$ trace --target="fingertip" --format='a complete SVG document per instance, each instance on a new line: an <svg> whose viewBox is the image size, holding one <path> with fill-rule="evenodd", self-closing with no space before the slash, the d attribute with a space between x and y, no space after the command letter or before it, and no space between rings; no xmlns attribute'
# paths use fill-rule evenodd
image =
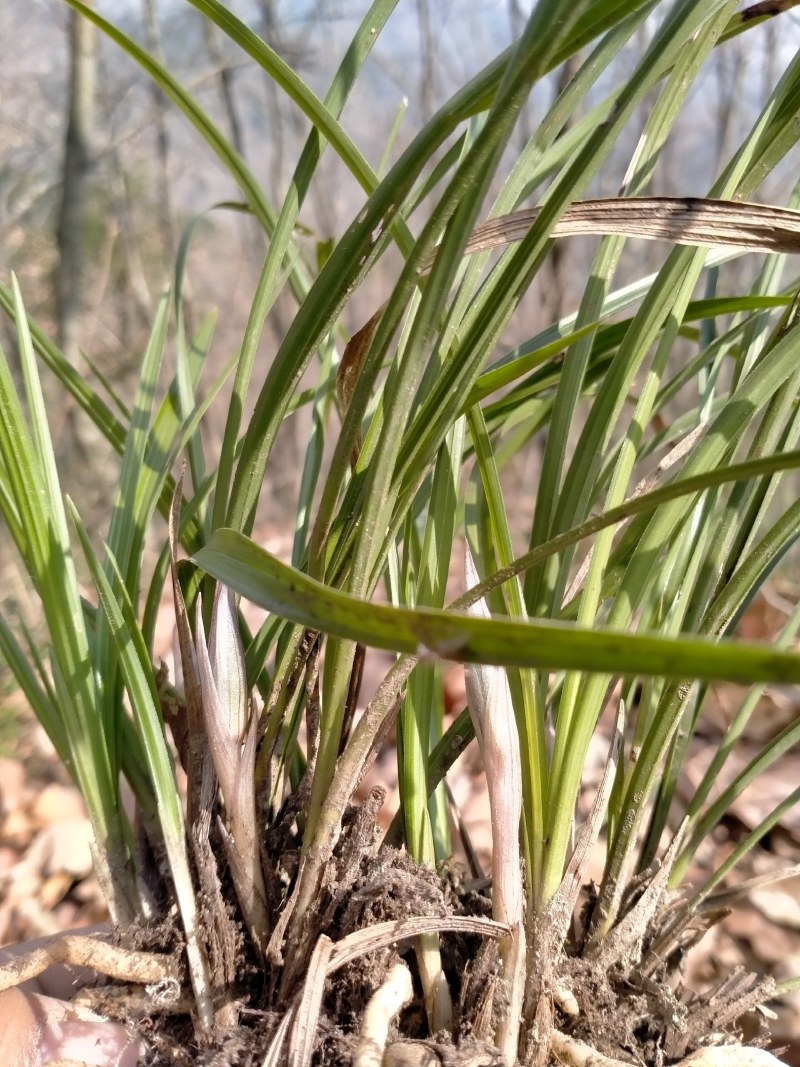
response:
<svg viewBox="0 0 800 1067"><path fill-rule="evenodd" d="M4 1067L45 1067L49 1062L69 1060L78 1061L97 1067L136 1067L142 1052L142 1043L121 1024L107 1021L86 1009L78 1009L65 1002L35 993L13 988L0 993L0 1061Z"/></svg>

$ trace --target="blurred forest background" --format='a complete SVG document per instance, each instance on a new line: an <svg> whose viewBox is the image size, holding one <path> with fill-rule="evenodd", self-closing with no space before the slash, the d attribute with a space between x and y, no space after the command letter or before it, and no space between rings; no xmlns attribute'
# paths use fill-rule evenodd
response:
<svg viewBox="0 0 800 1067"><path fill-rule="evenodd" d="M3 0L0 27L0 273L7 284L12 269L18 274L29 312L80 369L103 376L122 401L129 401L158 296L173 280L180 240L191 232L184 285L197 321L212 307L219 310L210 374L238 348L265 249L265 236L255 220L239 209L239 195L205 143L129 58L60 0ZM410 0L399 4L343 114L343 125L376 170L385 169L382 153L394 127L393 157L402 150L420 124L459 86L511 41L530 7L519 0ZM96 7L165 63L244 157L274 206L280 204L308 129L307 119L255 65L243 61L227 39L184 0L110 0ZM785 56L800 44L800 15L790 12L716 50L659 162L650 190L655 195L706 195L720 164L750 124L775 84ZM233 0L231 7L322 95L366 4L353 1ZM104 514L117 468L107 446L59 394L54 400L53 429L67 488L74 493L91 530ZM584 238L560 241L506 341L510 346L575 308L596 241ZM358 209L364 194L330 151L301 213L310 270ZM303 440L303 412L283 430L280 458L269 475L270 522L292 513L301 463L297 442ZM590 191L593 196L618 196L644 119L640 113ZM521 146L573 71L569 65L553 74L528 104L517 137ZM630 241L618 282L663 262L665 246ZM797 175L793 156L760 192L766 201L785 205ZM284 300L272 313L260 355L265 369L294 309ZM384 298L373 283L354 295L349 312L353 330L363 323ZM536 445L512 465L512 477L522 477L536 461ZM12 348L10 322L2 319L0 341ZM755 271L756 256L724 269ZM655 22L641 33L634 50L642 51ZM398 262L387 255L384 278L393 277ZM607 84L625 74L616 65L606 73ZM207 422L212 436L221 429L212 412Z"/></svg>

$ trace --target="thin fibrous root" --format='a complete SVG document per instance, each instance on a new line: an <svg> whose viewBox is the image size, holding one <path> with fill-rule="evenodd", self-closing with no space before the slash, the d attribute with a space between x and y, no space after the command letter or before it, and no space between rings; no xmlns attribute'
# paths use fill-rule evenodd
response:
<svg viewBox="0 0 800 1067"><path fill-rule="evenodd" d="M17 955L0 966L0 991L16 986L25 981L36 977L54 965L81 966L116 980L140 984L153 983L165 978L180 978L181 966L173 959L166 955L124 949L94 938L75 934L54 936L29 952Z"/></svg>
<svg viewBox="0 0 800 1067"><path fill-rule="evenodd" d="M383 983L371 997L364 1012L358 1043L353 1058L353 1067L381 1067L390 1024L395 1015L412 999L413 991L411 975L406 965L399 961L391 967Z"/></svg>

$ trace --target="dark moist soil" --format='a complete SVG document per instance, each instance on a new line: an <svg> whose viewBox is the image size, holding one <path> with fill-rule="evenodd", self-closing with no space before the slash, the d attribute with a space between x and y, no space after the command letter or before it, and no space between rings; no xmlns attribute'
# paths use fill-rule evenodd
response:
<svg viewBox="0 0 800 1067"><path fill-rule="evenodd" d="M469 915L491 917L490 899L464 885L457 871L450 869L440 874L414 864L403 851L386 848L375 855L362 855L353 869L339 870L320 895L320 931L335 941L377 923L419 916ZM149 1046L142 1063L150 1067L202 1065L209 1067L247 1067L261 1063L284 1013L275 1007L277 976L267 979L263 969L242 954L240 937L240 953L233 995L241 1019L211 1047L199 1046L190 1017L143 1010L146 997L131 990L124 1006L98 989L97 1007L137 1028ZM369 953L328 977L316 1036L313 1062L321 1067L338 1067L351 1061L364 1008L398 957L406 961L414 976L416 998L402 1014L394 1035L426 1042L431 1067L438 1062L449 1067L501 1063L491 1042L470 1035L469 1011L464 1012L458 1047L450 1040L430 1042L412 943L408 941L387 949ZM443 961L456 1005L462 997L466 1008L470 1007L465 982L477 958L489 958L489 970L496 971L496 958L481 952L481 937L450 933L443 936ZM164 948L164 929L156 930L159 946L149 943L146 930L137 939L139 948ZM283 950L288 961L291 957L292 945ZM179 938L178 930L172 930L173 946ZM339 851L345 851L346 836Z"/></svg>
<svg viewBox="0 0 800 1067"><path fill-rule="evenodd" d="M590 890L585 898L582 921L574 922L569 943L549 960L534 962L535 978L529 991L528 1009L539 1020L587 1043L603 1055L644 1067L667 1067L709 1042L731 1041L748 1024L751 1043L765 1045L768 1036L756 1022L755 1007L770 996L771 986L743 973L730 975L718 988L699 996L684 986L681 977L686 950L718 916L698 922L672 945L667 959L654 959L652 947L663 942L674 902L666 895L644 928L638 918L648 881L640 878L615 929L620 934L592 951L583 941L594 898ZM146 1042L145 1067L254 1067L263 1064L270 1042L304 978L308 961L291 957L295 946L284 945L284 958L300 975L296 988L281 997L279 970L266 968L247 950L241 927L229 913L220 921L220 901L233 899L223 877L222 886L205 876L200 879L215 899L204 899L204 925L217 931L207 939L209 958L228 1011L228 1024L211 1045L200 1044L190 1015L188 991L175 989L167 982L159 989L108 985L82 992L99 1010L136 1028ZM326 979L312 1062L319 1067L350 1065L364 1008L399 955L414 975L415 999L392 1026L389 1041L411 1042L393 1062L416 1067L488 1067L502 1062L491 1037L505 1007L496 944L474 935L441 934L442 963L453 995L455 1022L453 1036L429 1034L412 942L408 941L363 956ZM375 817L380 798L375 797L350 814L320 892L313 941L322 933L334 942L380 922L423 916L491 916L489 890L467 880L451 865L438 873L413 863L403 851L377 847L379 835ZM287 893L295 874L298 838L285 824L270 831L268 854L282 857L274 870L275 880ZM183 945L176 924L166 921L127 935L137 948L179 953ZM226 946L219 932L226 924L234 940ZM546 930L538 931L537 944L547 944Z"/></svg>

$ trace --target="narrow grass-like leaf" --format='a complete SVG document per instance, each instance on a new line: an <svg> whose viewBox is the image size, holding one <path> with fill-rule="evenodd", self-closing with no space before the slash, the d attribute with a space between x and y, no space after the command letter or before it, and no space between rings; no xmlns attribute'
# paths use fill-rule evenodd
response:
<svg viewBox="0 0 800 1067"><path fill-rule="evenodd" d="M378 183L378 178L351 139L337 121L331 103L342 104L346 95L345 73L352 84L354 72L358 70L377 39L381 29L399 0L380 0L373 4L349 47L346 63L341 66L334 87L334 100L320 101L290 66L261 38L247 27L232 11L217 0L190 0L193 6L215 23L244 53L250 55L287 94L310 120L323 139L329 143L367 193L371 193ZM406 246L410 238L406 230L405 240Z"/></svg>
<svg viewBox="0 0 800 1067"><path fill-rule="evenodd" d="M199 916L190 872L181 802L170 754L166 743L153 671L145 643L126 590L124 581L111 556L107 556L113 581L112 585L93 549L87 533L76 510L72 506L72 517L103 610L106 616L148 762L148 769L157 801L159 818L187 942L187 956L190 974L202 1027L210 1033L213 1023L213 1003L207 962L199 936Z"/></svg>
<svg viewBox="0 0 800 1067"><path fill-rule="evenodd" d="M27 422L5 357L0 351L0 452L8 485L0 500L16 506L8 527L20 537L16 547L26 566L42 604L51 645L50 658L60 714L69 748L68 766L84 796L97 840L99 872L112 907L121 921L130 921L137 909L117 785L102 725L89 641L68 534L65 514L30 331L18 286L14 280L15 314L28 410Z"/></svg>
<svg viewBox="0 0 800 1067"><path fill-rule="evenodd" d="M283 563L237 532L221 529L195 557L199 566L252 601L297 623L375 647L417 655L431 655L467 662L484 662L498 665L582 670L616 674L653 674L666 677L788 682L800 678L800 656L742 642L713 642L697 638L672 639L606 630L586 630L553 622L519 622L502 619L485 620L431 608L403 609L368 602L323 585Z"/></svg>
<svg viewBox="0 0 800 1067"><path fill-rule="evenodd" d="M15 681L37 718L46 731L61 761L68 765L70 760L69 741L59 709L53 698L53 694L49 693L41 678L32 670L30 662L4 617L0 614L0 654L13 675Z"/></svg>
<svg viewBox="0 0 800 1067"><path fill-rule="evenodd" d="M732 246L755 251L800 253L800 213L782 207L703 198L641 197L635 196L582 201L570 205L552 229L552 237L609 234L709 247ZM520 240L525 236L542 209L533 208L494 218L476 227L463 253L469 255Z"/></svg>
<svg viewBox="0 0 800 1067"><path fill-rule="evenodd" d="M545 711L542 691L532 672L508 672L508 681L522 752L522 772L524 776L524 806L528 869L540 870L542 862L549 771L545 738ZM469 411L467 419L475 450L482 491L485 496L488 528L485 533L491 555L483 569L496 569L511 565L513 554L508 519L490 441L480 408L474 408ZM506 613L515 619L527 619L520 581L514 579L503 587ZM477 573L469 555L467 571L471 586L477 584ZM527 888L534 900L538 887L531 883Z"/></svg>
<svg viewBox="0 0 800 1067"><path fill-rule="evenodd" d="M315 125L305 144L277 220L251 308L234 385L220 456L212 524L215 529L225 521L243 528L252 520L248 519L257 491L255 481L250 482L246 502L237 508L231 497L234 457L259 337L267 314L277 295L279 270L294 237L295 224L326 144L321 130ZM262 390L244 442L244 464L259 462L262 473L275 435L303 370L322 336L299 353L281 346ZM359 26L333 80L321 109L335 132L340 129L336 121L393 5L385 0L376 0ZM256 50L257 58L271 69L273 60L285 67L271 49L247 30L246 39ZM219 4L217 13L223 15L234 31L240 32L242 25ZM237 473L237 486L242 474Z"/></svg>

